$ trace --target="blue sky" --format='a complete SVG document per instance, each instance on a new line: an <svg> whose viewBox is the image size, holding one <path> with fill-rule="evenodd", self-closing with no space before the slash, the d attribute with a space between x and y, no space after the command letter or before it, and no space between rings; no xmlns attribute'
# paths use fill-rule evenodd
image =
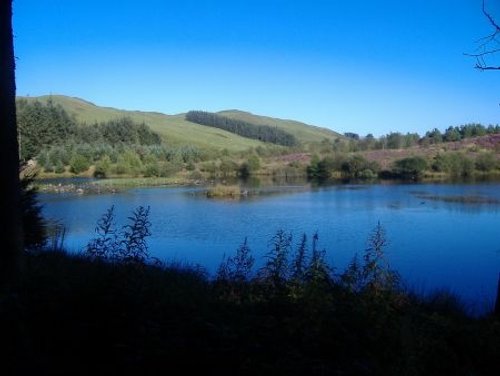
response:
<svg viewBox="0 0 500 376"><path fill-rule="evenodd" d="M393 131L422 133L435 127L441 129L470 122L500 123L500 72L479 72L473 68L475 61L462 53L474 51L477 39L492 32L481 11L481 0L416 0L344 1L300 0L204 1L200 0L166 1L154 0L122 1L14 0L14 27L17 62L17 95L61 94L80 97L100 105L132 110L157 111L170 114L196 109L210 111L238 109L269 116L293 119L331 128L340 132L372 133L377 136ZM489 0L489 9L500 18L500 0Z"/></svg>

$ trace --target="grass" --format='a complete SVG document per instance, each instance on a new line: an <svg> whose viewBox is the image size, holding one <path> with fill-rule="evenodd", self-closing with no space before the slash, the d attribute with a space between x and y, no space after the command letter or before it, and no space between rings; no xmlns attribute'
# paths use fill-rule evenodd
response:
<svg viewBox="0 0 500 376"><path fill-rule="evenodd" d="M88 194L113 193L127 189L143 187L181 186L194 185L199 185L203 183L198 180L192 179L182 175L178 175L173 177L130 177L110 178L95 180L91 182L61 184L43 183L35 182L38 191L46 193L71 193Z"/></svg>
<svg viewBox="0 0 500 376"><path fill-rule="evenodd" d="M95 181L94 184L95 184L101 187L121 189L120 188L146 187L165 186L183 185L192 184L194 180L179 175L178 176L168 177L141 177L127 178L123 177L117 178L108 178Z"/></svg>
<svg viewBox="0 0 500 376"><path fill-rule="evenodd" d="M233 198L231 199L240 198L243 194L243 193L239 185L230 185L216 184L215 186L211 187L207 190L207 197L212 198Z"/></svg>

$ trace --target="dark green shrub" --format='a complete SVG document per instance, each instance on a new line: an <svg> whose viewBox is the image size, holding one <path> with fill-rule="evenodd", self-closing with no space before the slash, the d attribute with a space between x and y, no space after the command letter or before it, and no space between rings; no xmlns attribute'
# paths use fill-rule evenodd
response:
<svg viewBox="0 0 500 376"><path fill-rule="evenodd" d="M160 175L160 168L158 164L159 163L152 162L150 163L149 163L144 166L144 176L147 177L159 177Z"/></svg>
<svg viewBox="0 0 500 376"><path fill-rule="evenodd" d="M423 175L428 166L427 161L422 157L416 156L402 159L395 161L394 166L392 172L396 175L401 177L405 179L411 179L416 180L420 179Z"/></svg>
<svg viewBox="0 0 500 376"><path fill-rule="evenodd" d="M70 166L71 172L76 173L74 174L79 174L85 171L90 167L90 163L88 159L84 156L79 154L74 154L70 161Z"/></svg>
<svg viewBox="0 0 500 376"><path fill-rule="evenodd" d="M99 178L105 178L109 175L111 168L111 158L107 155L105 155L96 163L94 173L94 177Z"/></svg>
<svg viewBox="0 0 500 376"><path fill-rule="evenodd" d="M449 172L452 176L459 177L468 177L474 175L474 161L462 153L451 153L449 156Z"/></svg>
<svg viewBox="0 0 500 376"><path fill-rule="evenodd" d="M343 177L348 178L360 179L367 178L372 178L380 169L379 165L375 161L370 162L360 155L354 155L343 161L340 167L341 172Z"/></svg>
<svg viewBox="0 0 500 376"><path fill-rule="evenodd" d="M482 152L476 157L475 164L476 169L483 172L488 172L493 171L496 167L498 162L494 154L490 152Z"/></svg>
<svg viewBox="0 0 500 376"><path fill-rule="evenodd" d="M65 167L61 161L58 161L55 166L54 168L54 172L58 174L64 173L66 171L65 168Z"/></svg>

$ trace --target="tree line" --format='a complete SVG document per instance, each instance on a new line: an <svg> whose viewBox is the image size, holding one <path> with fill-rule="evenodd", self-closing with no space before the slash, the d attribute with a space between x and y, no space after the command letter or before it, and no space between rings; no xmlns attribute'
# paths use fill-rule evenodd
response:
<svg viewBox="0 0 500 376"><path fill-rule="evenodd" d="M430 158L419 156L410 156L395 160L389 169L382 169L379 163L368 160L360 154L350 155L338 153L320 158L316 155L312 157L311 161L307 168L307 178L318 180L326 180L331 178L354 179L366 179L381 178L415 180L421 179L427 172L434 173L442 173L454 178L469 178L477 174L490 174L496 171L500 165L494 153L487 151L481 151L474 158L462 152L441 152Z"/></svg>
<svg viewBox="0 0 500 376"><path fill-rule="evenodd" d="M197 162L203 158L203 152L192 146L167 146L158 134L154 132L144 123L136 123L129 118L125 118L90 124L80 123L60 106L50 101L46 104L36 101L18 100L17 105L17 112L21 161L35 159L45 172L62 173L68 170L77 174L88 170L91 165L95 166L94 176L103 177L112 174L118 174L156 176L169 176L183 168L185 164Z"/></svg>
<svg viewBox="0 0 500 376"><path fill-rule="evenodd" d="M55 105L50 99L46 105L38 101L31 102L22 99L17 102L17 122L19 133L21 160L25 161L36 157L46 147L70 144L106 144L114 147L120 145L161 145L161 137L150 129L145 123L135 123L130 118L125 118L87 125L79 122L65 111L60 105Z"/></svg>
<svg viewBox="0 0 500 376"><path fill-rule="evenodd" d="M350 132L343 133L348 142L337 140L334 144L334 148L339 151L357 151L387 149L397 149L406 148L419 145L426 146L448 142L452 142L470 138L500 133L500 125L491 125L486 126L478 123L471 123L458 126L450 126L443 132L436 128L426 132L422 137L417 133L409 133L391 132L378 138L374 137L371 133L363 137L356 133Z"/></svg>
<svg viewBox="0 0 500 376"><path fill-rule="evenodd" d="M186 120L198 124L222 129L236 134L245 137L279 145L286 146L297 146L299 143L295 136L276 127L268 125L258 125L248 122L223 116L213 113L201 111L189 111L185 117Z"/></svg>

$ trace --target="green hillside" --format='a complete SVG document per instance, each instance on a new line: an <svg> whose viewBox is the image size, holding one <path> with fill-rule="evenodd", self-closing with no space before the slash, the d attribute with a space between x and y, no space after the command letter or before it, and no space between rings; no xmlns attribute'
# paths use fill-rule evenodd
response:
<svg viewBox="0 0 500 376"><path fill-rule="evenodd" d="M220 111L218 114L231 118L244 121L258 125L264 125L275 126L293 135L303 143L316 142L320 142L324 139L334 139L343 136L329 129L311 125L292 120L288 120L256 115L247 112L236 110Z"/></svg>
<svg viewBox="0 0 500 376"><path fill-rule="evenodd" d="M124 117L129 117L136 122L143 122L150 126L152 130L158 133L168 144L175 145L189 144L204 149L226 149L230 151L242 151L251 147L266 146L262 142L242 137L226 131L189 122L184 119L184 114L170 115L154 112L130 111L98 106L90 102L78 98L59 95L50 95L35 97L18 97L30 101L38 100L43 103L52 100L54 104L59 104L70 114L76 117L77 121L89 123L101 122ZM340 136L337 133L327 129L313 126L294 121L255 115L245 112L232 110L219 112L225 116L243 120L260 125L269 125L278 127L294 135L301 143L320 142L326 138L332 140Z"/></svg>

